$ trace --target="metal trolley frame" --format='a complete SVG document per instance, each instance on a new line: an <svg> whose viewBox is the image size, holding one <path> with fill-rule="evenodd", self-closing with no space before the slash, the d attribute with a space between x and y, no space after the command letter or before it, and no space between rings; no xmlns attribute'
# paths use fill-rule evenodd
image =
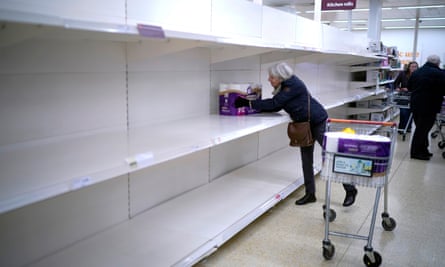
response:
<svg viewBox="0 0 445 267"><path fill-rule="evenodd" d="M404 92L394 92L390 95L390 99L393 106L398 108L401 109L410 109L410 93ZM402 134L402 140L405 141L407 132L408 132L408 128L413 119L413 115L412 112L411 112L407 121L404 129L399 129L398 132Z"/></svg>
<svg viewBox="0 0 445 267"><path fill-rule="evenodd" d="M444 98L444 102L443 100L441 112L436 115L436 123L435 121L436 126L436 130L431 133L431 138L435 138L440 135L441 139L438 143L438 147L441 149L444 149L445 147L445 136L443 132L442 131L442 126L445 125L445 96ZM445 158L445 151L443 152L442 153L442 157Z"/></svg>
<svg viewBox="0 0 445 267"><path fill-rule="evenodd" d="M386 168L381 168L382 172L376 173L370 172L370 177L352 174L334 172L333 166L336 157L349 157L357 159L358 155L354 154L338 153L329 152L323 149L323 163L322 170L320 175L323 180L326 180L326 195L323 215L325 219L325 236L322 245L324 259L330 260L335 255L335 248L328 236L335 236L358 239L367 240L367 244L364 248L365 253L363 259L366 266L380 266L382 259L379 253L373 250L372 242L381 191L384 186L384 210L382 214L382 225L385 231L391 231L396 228L396 223L394 219L390 217L387 211L388 201L388 176L390 169L396 140L397 130L397 125L393 122L386 122L334 119L328 119L326 131L340 131L345 128L352 128L358 134L373 135L377 134L390 138L390 149L389 156L385 157L375 157L359 156L360 159L366 161L379 162L380 165L386 165ZM370 228L368 236L357 235L355 234L331 231L328 224L336 219L336 214L334 210L330 208L331 186L331 182L348 183L360 186L372 187L376 187L376 192Z"/></svg>

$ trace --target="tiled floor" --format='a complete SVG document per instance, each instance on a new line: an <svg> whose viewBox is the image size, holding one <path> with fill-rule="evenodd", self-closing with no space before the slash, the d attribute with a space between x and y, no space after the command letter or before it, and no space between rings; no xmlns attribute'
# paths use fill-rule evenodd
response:
<svg viewBox="0 0 445 267"><path fill-rule="evenodd" d="M440 267L445 266L443 258L445 254L445 160L442 156L443 151L438 148L439 137L432 141L431 150L434 154L430 161L413 160L409 156L409 135L404 142L399 135L393 159L389 188L388 209L390 216L396 220L397 226L393 231L386 231L382 229L380 215L383 210L383 193L382 195L374 234L373 247L382 257L382 266ZM325 183L317 176L317 203L301 206L294 205L295 200L304 195L304 188L300 188L226 243L213 254L199 263L198 267L241 266L271 266L275 267L286 266L342 266L365 266L363 261L365 240L329 236L335 247L335 254L331 260L325 260L322 254L322 243L325 225L322 214L322 206L325 200ZM376 189L367 187L359 187L359 193L355 204L347 208L341 206L344 195L343 187L335 182L332 187L331 206L337 213L337 218L330 224L331 230L368 235L370 220Z"/></svg>

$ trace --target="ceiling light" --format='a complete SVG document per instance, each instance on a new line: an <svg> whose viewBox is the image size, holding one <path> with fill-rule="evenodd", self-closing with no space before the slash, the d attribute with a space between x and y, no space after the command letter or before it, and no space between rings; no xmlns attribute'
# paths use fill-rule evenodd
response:
<svg viewBox="0 0 445 267"><path fill-rule="evenodd" d="M348 20L336 20L332 21L332 23L347 23L350 21ZM350 22L355 23L365 23L369 21L367 20L353 20Z"/></svg>
<svg viewBox="0 0 445 267"><path fill-rule="evenodd" d="M384 29L414 29L414 27L412 26L391 26L387 27L384 27ZM440 29L445 28L445 26L419 26L419 28L424 29Z"/></svg>
<svg viewBox="0 0 445 267"><path fill-rule="evenodd" d="M445 17L439 17L437 18L419 18L419 20L426 21L441 20L445 20ZM408 20L417 20L414 18L410 19Z"/></svg>
<svg viewBox="0 0 445 267"><path fill-rule="evenodd" d="M396 8L400 9L416 9L431 8L440 8L445 7L445 5L432 5L428 6L411 6L399 7Z"/></svg>
<svg viewBox="0 0 445 267"><path fill-rule="evenodd" d="M343 10L321 10L321 12L326 13L333 13L341 11L345 11ZM307 10L309 11L305 11L305 13L314 13L314 11L312 10Z"/></svg>
<svg viewBox="0 0 445 267"><path fill-rule="evenodd" d="M407 19L383 19L380 21L385 22L396 22L407 21Z"/></svg>

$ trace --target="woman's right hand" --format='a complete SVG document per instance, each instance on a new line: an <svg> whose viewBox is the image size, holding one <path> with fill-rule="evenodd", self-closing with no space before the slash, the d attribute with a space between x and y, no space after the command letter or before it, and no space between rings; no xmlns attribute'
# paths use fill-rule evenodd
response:
<svg viewBox="0 0 445 267"><path fill-rule="evenodd" d="M234 104L236 108L244 107L249 106L249 100L246 99L241 97L237 97L235 100Z"/></svg>

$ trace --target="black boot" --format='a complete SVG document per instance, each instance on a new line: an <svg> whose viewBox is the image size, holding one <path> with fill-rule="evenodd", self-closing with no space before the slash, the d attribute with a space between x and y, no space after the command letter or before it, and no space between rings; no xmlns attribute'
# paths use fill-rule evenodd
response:
<svg viewBox="0 0 445 267"><path fill-rule="evenodd" d="M355 202L355 198L358 192L357 189L353 188L355 189L346 192L346 195L343 204L344 207L350 206Z"/></svg>
<svg viewBox="0 0 445 267"><path fill-rule="evenodd" d="M306 193L304 196L295 202L296 205L304 205L308 203L312 203L316 201L316 198L314 193Z"/></svg>

